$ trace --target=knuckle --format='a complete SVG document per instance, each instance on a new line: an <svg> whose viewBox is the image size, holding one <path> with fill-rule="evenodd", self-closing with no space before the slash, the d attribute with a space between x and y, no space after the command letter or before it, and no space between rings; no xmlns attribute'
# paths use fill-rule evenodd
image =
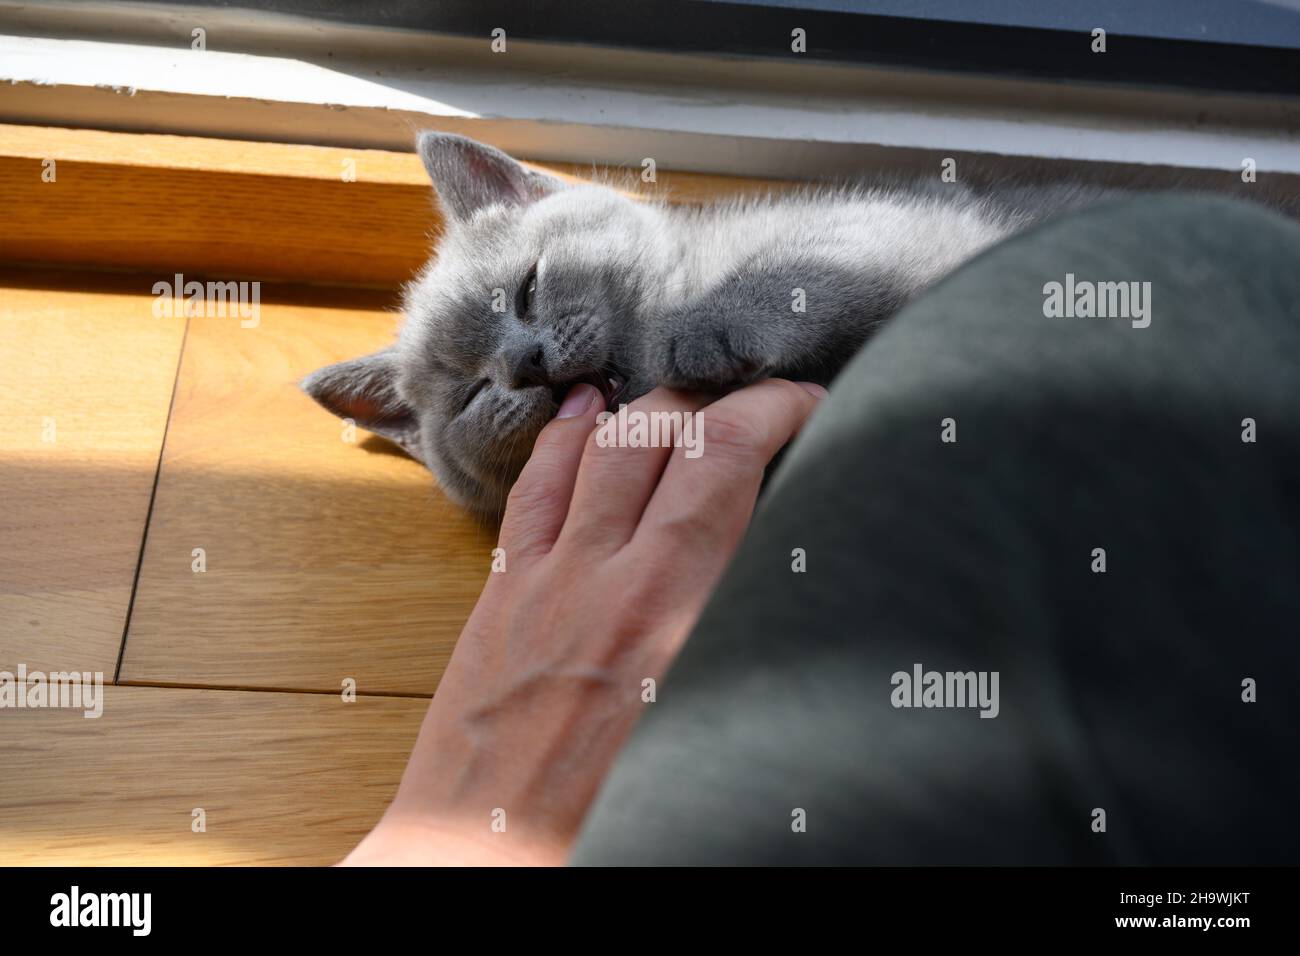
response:
<svg viewBox="0 0 1300 956"><path fill-rule="evenodd" d="M582 454L581 469L586 473L588 480L599 482L606 479L611 475L624 473L641 458L643 449L633 445L622 445L603 441L599 432L593 432L588 438Z"/></svg>
<svg viewBox="0 0 1300 956"><path fill-rule="evenodd" d="M760 422L729 409L707 409L701 413L700 420L704 454L720 451L724 455L747 461L763 456L767 442L767 430Z"/></svg>
<svg viewBox="0 0 1300 956"><path fill-rule="evenodd" d="M601 546L605 541L611 538L612 532L602 521L592 520L587 516L582 516L580 519L568 522L558 537L553 550L560 554L575 558Z"/></svg>
<svg viewBox="0 0 1300 956"><path fill-rule="evenodd" d="M813 403L810 395L802 387L787 379L774 378L769 380L766 384L772 391L773 397L780 405L783 412L782 419L791 423L801 422L806 416Z"/></svg>
<svg viewBox="0 0 1300 956"><path fill-rule="evenodd" d="M782 401L791 411L800 412L811 404L811 396L801 387L791 380L782 378L774 378L770 380L772 386L780 395Z"/></svg>
<svg viewBox="0 0 1300 956"><path fill-rule="evenodd" d="M654 534L658 537L684 547L691 547L708 540L712 523L706 515L699 508L677 508L670 514L656 521L653 528Z"/></svg>
<svg viewBox="0 0 1300 956"><path fill-rule="evenodd" d="M672 503L672 508L656 520L653 530L656 535L687 549L699 547L709 548L715 546L719 534L732 528L738 514L747 514L747 510L741 509L742 503L753 498L757 491L758 478L751 479L707 482L681 501Z"/></svg>
<svg viewBox="0 0 1300 956"><path fill-rule="evenodd" d="M536 467L528 470L513 485L507 495L506 502L506 513L516 521L526 517L533 510L547 501L551 495L550 480L550 470L539 462Z"/></svg>

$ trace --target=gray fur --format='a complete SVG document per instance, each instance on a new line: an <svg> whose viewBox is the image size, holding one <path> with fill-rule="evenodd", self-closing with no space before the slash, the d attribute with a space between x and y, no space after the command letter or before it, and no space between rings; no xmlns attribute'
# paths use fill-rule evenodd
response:
<svg viewBox="0 0 1300 956"><path fill-rule="evenodd" d="M911 297L985 248L1047 215L1094 201L1106 191L1069 187L1020 188L1015 195L979 194L960 185L824 189L695 207L636 201L603 184L571 184L527 170L499 151L456 135L424 133L417 146L437 190L447 223L435 256L405 291L405 324L390 350L316 371L302 386L328 409L396 441L431 468L450 497L481 512L497 512L564 389L574 381L616 379L622 384L610 403L626 402L660 384L718 392L770 375L828 383L874 329ZM519 357L533 356L545 367L545 384L518 384ZM538 273L533 309L521 315L520 291L534 265ZM792 310L794 289L804 289L806 312ZM485 385L462 409L478 382Z"/></svg>

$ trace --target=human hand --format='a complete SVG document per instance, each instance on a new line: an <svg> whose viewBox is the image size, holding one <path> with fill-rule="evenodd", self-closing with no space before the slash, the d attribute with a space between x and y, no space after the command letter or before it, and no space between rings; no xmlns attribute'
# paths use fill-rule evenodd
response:
<svg viewBox="0 0 1300 956"><path fill-rule="evenodd" d="M604 776L644 706L644 681L660 681L692 628L748 525L766 465L802 426L826 392L816 385L769 379L710 402L702 397L659 388L628 406L630 411L700 413L694 423L703 438L699 457L686 457L683 448L599 447L594 429L602 404L596 388L577 385L538 439L531 457L510 495L500 534L507 571L492 574L458 642L423 724L397 794L382 820L346 860L345 864L562 864Z"/></svg>

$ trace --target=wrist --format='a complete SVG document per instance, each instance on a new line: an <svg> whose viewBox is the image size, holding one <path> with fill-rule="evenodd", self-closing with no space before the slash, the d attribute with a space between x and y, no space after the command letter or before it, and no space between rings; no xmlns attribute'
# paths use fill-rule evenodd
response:
<svg viewBox="0 0 1300 956"><path fill-rule="evenodd" d="M348 866L562 866L566 860L568 848L562 842L545 836L506 829L499 831L493 829L490 821L474 824L436 819L428 814L394 814L389 812L339 865Z"/></svg>

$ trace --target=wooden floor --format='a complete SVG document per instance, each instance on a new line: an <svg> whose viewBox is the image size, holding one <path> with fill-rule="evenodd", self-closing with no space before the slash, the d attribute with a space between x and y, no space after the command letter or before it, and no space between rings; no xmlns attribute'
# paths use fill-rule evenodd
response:
<svg viewBox="0 0 1300 956"><path fill-rule="evenodd" d="M439 221L431 185L415 153L137 133L0 124L0 344L0 705L16 674L76 673L103 677L102 716L87 720L79 710L0 707L0 864L331 863L343 856L377 819L394 789L425 709L490 567L494 536L442 498L427 470L365 431L352 436L297 389L297 381L319 366L379 348L393 339L398 289L427 258ZM662 170L647 184L640 170L541 165L562 178L597 176L639 198L683 202L788 189L794 184ZM216 280L261 279L259 318L154 315L154 283L176 275Z"/></svg>
<svg viewBox="0 0 1300 956"><path fill-rule="evenodd" d="M296 381L317 366L379 347L392 339L393 293L262 285L259 324L245 329L237 317L155 317L152 276L14 268L0 271L0 670L103 674L102 717L90 720L74 709L0 709L0 864L329 863L341 857L377 818L394 789L424 710L491 563L492 534L444 501L424 468L362 431L349 443L340 423L298 392Z"/></svg>

